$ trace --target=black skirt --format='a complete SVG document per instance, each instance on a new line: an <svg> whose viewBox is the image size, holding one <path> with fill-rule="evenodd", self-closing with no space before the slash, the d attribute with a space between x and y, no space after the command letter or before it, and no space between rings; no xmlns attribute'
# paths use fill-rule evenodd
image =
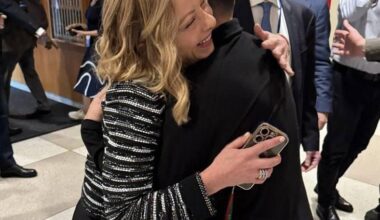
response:
<svg viewBox="0 0 380 220"><path fill-rule="evenodd" d="M96 67L96 59L97 61L96 53L94 48L94 44L90 45L92 46L86 48L86 50L79 72L76 85L74 86L74 90L79 93L87 97L92 98L100 91L103 86L104 82L97 74Z"/></svg>

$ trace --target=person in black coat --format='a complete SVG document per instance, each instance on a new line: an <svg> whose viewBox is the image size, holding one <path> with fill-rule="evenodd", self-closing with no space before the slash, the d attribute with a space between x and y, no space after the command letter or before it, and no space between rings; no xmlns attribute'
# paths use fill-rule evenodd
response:
<svg viewBox="0 0 380 220"><path fill-rule="evenodd" d="M282 163L274 169L272 176L264 184L247 191L236 188L233 201L232 219L258 219L307 220L312 218L301 173L299 155L299 145L300 141L297 128L297 119L296 108L289 84L285 75L269 52L260 48L260 41L249 34L245 33L237 20L231 20L234 0L215 0L209 1L213 8L215 17L220 25L213 31L213 38L215 46L215 52L207 59L198 63L187 69L186 74L192 87L191 93L190 122L180 127L176 125L171 112L167 110L164 124L162 150L158 161L155 187L162 188L174 183L196 171L201 171L212 161L226 143L245 131L253 131L262 122L268 122L283 131L289 136L290 142L282 152ZM231 214L227 204L232 189L226 189L213 196L215 206L217 210L217 216L211 217L200 216L196 219L224 219L225 215Z"/></svg>
<svg viewBox="0 0 380 220"><path fill-rule="evenodd" d="M13 0L13 4L24 12L22 13L14 11L14 15L10 14L7 20L7 24L3 34L2 45L2 50L4 54L3 61L4 65L0 68L1 74L5 76L5 87L6 97L9 101L10 91L10 84L13 72L17 63L19 64L25 79L26 83L30 89L33 96L37 102L37 109L33 113L23 116L17 116L24 118L34 118L50 112L50 105L37 72L35 68L33 52L37 41L36 35L47 36L45 30L48 26L47 16L39 0ZM31 18L27 24L20 24L18 16L27 16ZM52 42L49 38L44 46L49 49L51 48Z"/></svg>
<svg viewBox="0 0 380 220"><path fill-rule="evenodd" d="M315 30L316 20L315 16L311 10L300 4L289 0L272 0L269 2L277 2L281 4L280 8L281 12L279 14L283 16L284 20L279 21L278 30L277 31L288 36L291 48L291 66L295 73L291 80L291 86L297 109L297 118L299 126L299 135L301 139L301 143L307 156L305 162L302 164L303 170L309 170L315 168L318 164L320 159L319 144L319 140L318 117L316 109L316 91L314 83L315 63ZM239 21L244 30L253 34L253 27L255 23L250 3L250 0L238 0L235 6L234 15ZM285 28L287 33L282 33Z"/></svg>
<svg viewBox="0 0 380 220"><path fill-rule="evenodd" d="M8 108L8 104L6 96L5 87L5 82L4 75L0 73L0 177L33 177L37 175L36 170L32 169L27 169L20 166L14 160L12 147L9 136ZM33 22L33 20L28 14L24 12L14 0L0 0L0 12L1 12L7 15L8 19L12 19L16 24L21 26L26 29L30 33L38 35L43 38L45 43L47 41L46 36L42 37L44 30L39 28L39 26ZM6 65L3 58L7 55L3 53L3 48L1 48L0 67L2 67ZM2 37L3 31L0 35L0 39ZM7 24L5 23L5 29Z"/></svg>

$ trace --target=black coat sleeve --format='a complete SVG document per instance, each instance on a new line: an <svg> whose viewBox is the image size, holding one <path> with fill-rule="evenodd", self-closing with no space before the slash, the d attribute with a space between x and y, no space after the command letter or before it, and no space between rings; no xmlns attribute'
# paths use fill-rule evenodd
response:
<svg viewBox="0 0 380 220"><path fill-rule="evenodd" d="M30 15L29 15L22 10L14 0L0 0L0 12L4 13L5 14L16 23L24 28L30 33L34 35L37 30L38 30L39 26Z"/></svg>
<svg viewBox="0 0 380 220"><path fill-rule="evenodd" d="M99 170L102 170L103 158L105 145L103 140L102 131L102 127L101 122L86 119L82 121L81 130L81 136L87 150L89 154L93 159L96 166Z"/></svg>

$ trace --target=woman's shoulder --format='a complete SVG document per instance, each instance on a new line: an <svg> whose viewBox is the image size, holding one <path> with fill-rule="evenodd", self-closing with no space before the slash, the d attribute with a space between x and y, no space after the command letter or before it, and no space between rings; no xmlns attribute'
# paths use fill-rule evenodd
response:
<svg viewBox="0 0 380 220"><path fill-rule="evenodd" d="M124 81L120 82L116 82L111 84L107 92L108 94L121 95L133 94L133 95L152 101L156 101L160 100L164 98L163 94L159 93L155 93L151 91L144 86L132 81Z"/></svg>

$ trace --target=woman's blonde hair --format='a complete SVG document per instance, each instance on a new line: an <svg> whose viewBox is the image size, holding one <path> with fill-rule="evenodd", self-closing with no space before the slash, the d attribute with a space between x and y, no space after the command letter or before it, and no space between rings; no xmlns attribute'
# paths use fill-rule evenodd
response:
<svg viewBox="0 0 380 220"><path fill-rule="evenodd" d="M110 83L120 81L133 81L141 84L154 93L168 93L176 99L172 112L175 120L180 126L188 121L189 101L189 91L187 82L181 71L182 63L178 55L175 40L178 27L175 17L174 9L170 0L104 0L102 16L102 25L103 31L101 36L97 42L96 48L99 55L98 68L98 74Z"/></svg>

